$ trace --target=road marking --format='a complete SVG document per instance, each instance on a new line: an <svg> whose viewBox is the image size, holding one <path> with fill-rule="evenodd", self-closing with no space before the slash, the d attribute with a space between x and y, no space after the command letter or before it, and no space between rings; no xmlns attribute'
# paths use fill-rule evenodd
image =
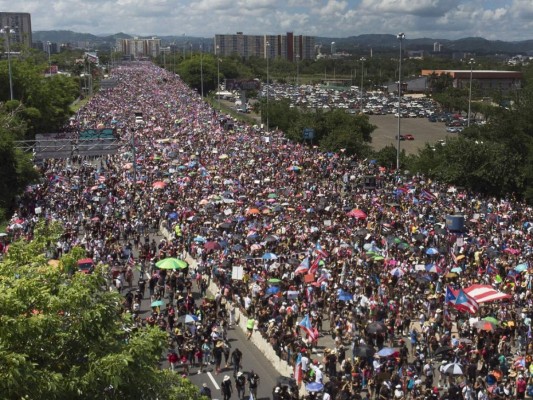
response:
<svg viewBox="0 0 533 400"><path fill-rule="evenodd" d="M207 372L207 374L214 386L216 390L220 390L220 388L214 378L212 374L210 373L212 372Z"/></svg>

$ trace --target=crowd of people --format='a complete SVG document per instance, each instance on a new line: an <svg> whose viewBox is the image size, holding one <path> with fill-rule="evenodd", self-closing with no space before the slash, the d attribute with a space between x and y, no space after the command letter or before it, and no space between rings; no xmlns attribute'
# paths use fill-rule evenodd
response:
<svg viewBox="0 0 533 400"><path fill-rule="evenodd" d="M11 225L11 234L31 236L31 229L38 217L62 221L66 232L52 251L65 253L75 246L83 246L94 261L113 265L130 259L134 250L148 277L148 287L154 313L138 323L157 325L170 332L168 361L172 369L180 364L199 368L213 360L217 371L232 358L224 334L232 318L231 307L238 307L249 317L251 334L262 334L277 354L295 368L295 380L308 388L310 398L336 399L371 398L428 398L471 399L523 397L530 388L531 284L530 276L532 209L510 197L506 199L483 198L458 187L452 187L417 176L403 175L380 168L371 160L361 160L286 140L282 132L245 125L216 111L173 74L146 62L116 67L117 86L96 94L71 122L68 130L114 128L126 145L118 154L90 162L81 156L68 160L46 160L41 166L43 181L27 189ZM483 304L471 315L450 305L446 294L474 284L490 285L511 299ZM170 257L184 258L186 253L198 260L198 271L157 269L149 264ZM196 306L190 293L194 284L205 294L205 279L213 279L220 289L215 299ZM173 233L173 237L158 244L147 236L162 224ZM445 221L448 215L460 216L465 225L452 231ZM146 294L144 285L129 301L132 313ZM279 399L290 399L296 395L282 386L272 392ZM331 334L332 345L322 351L320 341ZM475 324L489 317L491 324L478 329ZM240 378L239 364L234 362L234 380ZM229 383L224 398L231 398L233 388ZM245 394L236 387L240 399Z"/></svg>

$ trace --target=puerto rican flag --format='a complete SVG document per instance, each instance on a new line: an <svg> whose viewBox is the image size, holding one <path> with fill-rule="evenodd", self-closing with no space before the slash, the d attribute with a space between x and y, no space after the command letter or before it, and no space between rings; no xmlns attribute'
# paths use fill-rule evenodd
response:
<svg viewBox="0 0 533 400"><path fill-rule="evenodd" d="M315 253L319 256L323 258L327 258L328 257L328 253L327 252L323 250L322 245L321 247L320 242L317 242L315 248Z"/></svg>
<svg viewBox="0 0 533 400"><path fill-rule="evenodd" d="M296 274L305 273L309 270L309 257L306 257L300 264L296 269L294 273Z"/></svg>
<svg viewBox="0 0 533 400"><path fill-rule="evenodd" d="M318 339L317 330L312 327L310 319L308 314L305 315L305 316L299 324L300 328L305 331L308 337L311 341L315 341Z"/></svg>
<svg viewBox="0 0 533 400"><path fill-rule="evenodd" d="M302 384L303 379L302 362L302 354L298 353L294 368L294 378L298 385Z"/></svg>
<svg viewBox="0 0 533 400"><path fill-rule="evenodd" d="M458 292L457 297L453 306L455 308L460 311L465 312L469 312L470 314L474 314L479 310L479 305L474 298L465 293L461 288Z"/></svg>
<svg viewBox="0 0 533 400"><path fill-rule="evenodd" d="M457 300L458 292L459 291L455 290L449 286L448 286L446 290L445 302L446 304L451 303L452 305L455 304L456 300Z"/></svg>
<svg viewBox="0 0 533 400"><path fill-rule="evenodd" d="M134 257L130 255L130 256L127 261L127 264L133 267L134 265L135 267L135 262Z"/></svg>
<svg viewBox="0 0 533 400"><path fill-rule="evenodd" d="M437 197L433 194L430 192L426 190L422 190L419 196L419 199L431 202L437 200Z"/></svg>
<svg viewBox="0 0 533 400"><path fill-rule="evenodd" d="M314 274L316 273L318 269L319 263L322 259L322 256L320 255L319 254L311 264L309 270L308 274Z"/></svg>

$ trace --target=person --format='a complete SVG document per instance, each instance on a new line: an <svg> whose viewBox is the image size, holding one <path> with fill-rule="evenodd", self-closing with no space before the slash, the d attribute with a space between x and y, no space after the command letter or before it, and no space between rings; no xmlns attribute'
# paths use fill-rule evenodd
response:
<svg viewBox="0 0 533 400"><path fill-rule="evenodd" d="M168 362L169 362L171 372L172 371L174 371L177 363L178 361L178 356L174 350L172 350L168 353L167 358Z"/></svg>
<svg viewBox="0 0 533 400"><path fill-rule="evenodd" d="M236 376L235 381L235 385L237 390L238 398L240 400L244 399L246 380L246 378L243 372L239 371Z"/></svg>
<svg viewBox="0 0 533 400"><path fill-rule="evenodd" d="M224 397L223 398L224 400L228 400L231 398L232 390L232 385L230 377L228 375L224 376L223 381L220 386L221 388L222 393Z"/></svg>
<svg viewBox="0 0 533 400"><path fill-rule="evenodd" d="M257 399L257 390L259 383L260 379L258 375L252 369L250 373L249 373L248 381L249 385L250 393L253 397L253 399Z"/></svg>
<svg viewBox="0 0 533 400"><path fill-rule="evenodd" d="M246 327L248 332L247 337L247 338L249 341L252 335L255 323L255 322L254 318L250 317L247 321L246 323Z"/></svg>
<svg viewBox="0 0 533 400"><path fill-rule="evenodd" d="M275 387L273 391L272 400L282 400L281 388L278 386L276 387Z"/></svg>
<svg viewBox="0 0 533 400"><path fill-rule="evenodd" d="M231 355L231 361L233 365L234 375L235 377L238 373L241 366L242 356L242 352L237 348L235 348Z"/></svg>
<svg viewBox="0 0 533 400"><path fill-rule="evenodd" d="M207 397L209 399L211 399L211 390L207 385L206 383L203 383L202 387L200 391L200 395Z"/></svg>
<svg viewBox="0 0 533 400"><path fill-rule="evenodd" d="M524 399L526 391L527 383L524 378L524 377L521 373L518 377L516 384L516 398L519 399Z"/></svg>

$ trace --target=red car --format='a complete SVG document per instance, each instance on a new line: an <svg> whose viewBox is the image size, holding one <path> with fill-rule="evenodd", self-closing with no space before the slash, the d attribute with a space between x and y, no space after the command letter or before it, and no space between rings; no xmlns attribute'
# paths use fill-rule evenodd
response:
<svg viewBox="0 0 533 400"><path fill-rule="evenodd" d="M406 135L402 135L404 136L404 140L414 140L414 136L410 134L404 134Z"/></svg>

